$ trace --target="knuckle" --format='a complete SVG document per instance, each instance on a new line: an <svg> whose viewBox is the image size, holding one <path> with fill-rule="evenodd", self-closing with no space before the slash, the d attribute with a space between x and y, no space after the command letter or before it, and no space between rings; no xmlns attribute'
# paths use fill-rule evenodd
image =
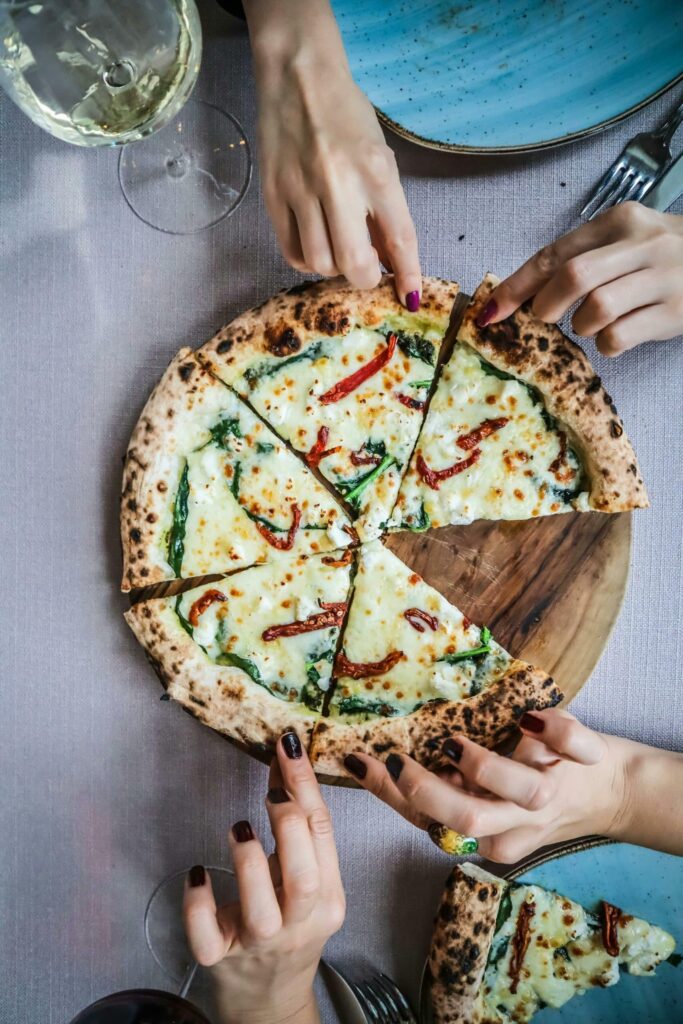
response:
<svg viewBox="0 0 683 1024"><path fill-rule="evenodd" d="M462 812L458 817L458 821L451 826L466 835L477 837L482 830L481 825L481 816L478 810L474 808L469 808Z"/></svg>
<svg viewBox="0 0 683 1024"><path fill-rule="evenodd" d="M524 844L518 840L510 836L505 835L503 836L496 836L486 841L485 855L493 861L499 863L510 864L520 859L527 852Z"/></svg>
<svg viewBox="0 0 683 1024"><path fill-rule="evenodd" d="M667 261L678 261L683 255L683 243L681 237L674 235L662 226L655 231L654 244L654 251L657 258Z"/></svg>
<svg viewBox="0 0 683 1024"><path fill-rule="evenodd" d="M312 271L322 276L331 276L336 272L331 258L329 254L318 251L314 251L310 254L309 263Z"/></svg>
<svg viewBox="0 0 683 1024"><path fill-rule="evenodd" d="M280 816L277 826L279 832L283 835L288 835L301 830L302 819L297 810L293 808L288 810Z"/></svg>
<svg viewBox="0 0 683 1024"><path fill-rule="evenodd" d="M489 781L490 775L486 757L477 757L470 770L467 771L467 780L484 789L488 788L487 783Z"/></svg>
<svg viewBox="0 0 683 1024"><path fill-rule="evenodd" d="M275 917L271 915L264 915L262 916L248 918L245 923L250 934L255 941L260 942L266 942L273 939L277 935L280 930L280 921Z"/></svg>
<svg viewBox="0 0 683 1024"><path fill-rule="evenodd" d="M562 274L567 284L573 291L577 291L582 294L589 288L589 270L586 261L580 255L567 261L563 269Z"/></svg>
<svg viewBox="0 0 683 1024"><path fill-rule="evenodd" d="M289 888L293 898L299 900L308 900L313 898L319 893L319 879L316 871L306 870L292 876Z"/></svg>
<svg viewBox="0 0 683 1024"><path fill-rule="evenodd" d="M543 277L549 276L555 271L558 261L555 245L552 243L539 250L534 258L537 269Z"/></svg>
<svg viewBox="0 0 683 1024"><path fill-rule="evenodd" d="M362 157L362 164L365 175L372 185L379 188L385 188L392 182L397 173L396 161L392 150L386 145L382 143L369 144L366 148Z"/></svg>
<svg viewBox="0 0 683 1024"><path fill-rule="evenodd" d="M326 838L332 836L333 832L332 820L327 808L321 807L314 810L308 817L308 822L310 831L315 838Z"/></svg>
<svg viewBox="0 0 683 1024"><path fill-rule="evenodd" d="M419 804L422 800L424 792L424 780L419 776L406 779L405 781L401 780L400 788L408 801Z"/></svg>
<svg viewBox="0 0 683 1024"><path fill-rule="evenodd" d="M327 929L330 935L340 930L343 925L346 914L346 904L343 895L334 898L328 902L326 907L325 918Z"/></svg>
<svg viewBox="0 0 683 1024"><path fill-rule="evenodd" d="M537 811L543 809L550 801L552 794L552 787L548 780L541 776L532 786L523 805L527 809L531 811Z"/></svg>
<svg viewBox="0 0 683 1024"><path fill-rule="evenodd" d="M610 322L614 317L615 313L614 302L608 290L603 288L593 293L590 303L590 308L592 313L598 320Z"/></svg>
<svg viewBox="0 0 683 1024"><path fill-rule="evenodd" d="M606 213L618 227L630 230L644 223L649 219L644 207L641 204L634 201L628 201L619 204Z"/></svg>

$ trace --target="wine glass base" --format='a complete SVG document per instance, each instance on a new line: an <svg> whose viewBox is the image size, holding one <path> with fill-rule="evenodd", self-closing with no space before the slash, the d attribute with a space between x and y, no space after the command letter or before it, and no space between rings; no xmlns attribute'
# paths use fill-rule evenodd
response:
<svg viewBox="0 0 683 1024"><path fill-rule="evenodd" d="M251 180L252 162L248 141L242 127L233 115L207 102L191 99L173 120L151 136L123 147L119 159L119 179L125 199L138 218L155 229L172 234L191 234L213 226L234 213L244 198Z"/></svg>

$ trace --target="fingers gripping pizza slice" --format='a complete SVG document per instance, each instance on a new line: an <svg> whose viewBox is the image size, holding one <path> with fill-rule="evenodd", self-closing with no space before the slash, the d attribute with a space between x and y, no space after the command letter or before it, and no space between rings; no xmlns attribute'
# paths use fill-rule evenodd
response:
<svg viewBox="0 0 683 1024"><path fill-rule="evenodd" d="M334 486L354 513L360 540L374 539L385 529L421 426L428 392L457 291L457 284L425 277L420 312L408 313L397 301L390 277L372 291L360 291L335 280L290 289L236 320L198 352L218 377L236 389L267 422Z"/></svg>
<svg viewBox="0 0 683 1024"><path fill-rule="evenodd" d="M538 321L525 306L503 322L481 329L475 322L498 281L489 274L478 288L462 322L453 351L436 389L392 518L394 527L417 530L484 519L523 519L575 510L613 512L647 506L648 500L636 459L615 407L581 349L554 326Z"/></svg>
<svg viewBox="0 0 683 1024"><path fill-rule="evenodd" d="M559 1008L573 997L595 987L606 988L619 982L621 967L634 975L649 975L674 952L675 942L670 934L603 901L596 915L573 901L537 885L507 882L470 863L456 867L449 877L436 920L429 960L432 1008L436 1024L527 1024L543 1006Z"/></svg>
<svg viewBox="0 0 683 1024"><path fill-rule="evenodd" d="M294 727L306 741L329 686L338 635L346 612L353 557L349 550L326 555L283 557L174 596L138 602L125 615L170 695L205 724L250 746L273 747L281 732Z"/></svg>
<svg viewBox="0 0 683 1024"><path fill-rule="evenodd" d="M390 750L405 751L430 767L440 762L442 741L456 730L492 747L512 731L524 710L552 706L562 697L549 676L515 659L496 643L487 627L479 628L378 541L361 547L351 605L341 648L334 665L336 686L330 705L330 719L316 727L311 755L320 772L342 774L344 755L357 750L383 754Z"/></svg>
<svg viewBox="0 0 683 1024"><path fill-rule="evenodd" d="M337 549L350 543L354 536L348 516L308 469L228 387L207 372L188 349L183 349L174 359L144 408L133 434L125 461L121 511L124 569L122 589L127 590L176 577L186 577L223 572L268 560L283 552L306 553Z"/></svg>

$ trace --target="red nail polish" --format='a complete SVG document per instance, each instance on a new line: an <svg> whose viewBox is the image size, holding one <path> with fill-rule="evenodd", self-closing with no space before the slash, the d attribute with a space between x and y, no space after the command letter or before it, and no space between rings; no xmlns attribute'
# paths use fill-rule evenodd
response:
<svg viewBox="0 0 683 1024"><path fill-rule="evenodd" d="M406 307L409 312L417 312L420 306L420 296L419 291L415 290L406 295Z"/></svg>
<svg viewBox="0 0 683 1024"><path fill-rule="evenodd" d="M543 732L545 725L544 720L537 716L529 713L524 713L521 718L519 723L522 728L537 734Z"/></svg>
<svg viewBox="0 0 683 1024"><path fill-rule="evenodd" d="M491 299L479 314L476 319L476 325L482 328L488 325L491 320L495 317L498 311L497 303Z"/></svg>
<svg viewBox="0 0 683 1024"><path fill-rule="evenodd" d="M344 758L344 765L351 774L358 779L364 779L367 773L367 767L364 762L351 753Z"/></svg>
<svg viewBox="0 0 683 1024"><path fill-rule="evenodd" d="M205 884L205 868L201 865L195 865L188 871L188 880L190 888L200 887Z"/></svg>
<svg viewBox="0 0 683 1024"><path fill-rule="evenodd" d="M242 820L234 824L232 830L235 840L241 843L250 841L254 839L253 830L248 820Z"/></svg>

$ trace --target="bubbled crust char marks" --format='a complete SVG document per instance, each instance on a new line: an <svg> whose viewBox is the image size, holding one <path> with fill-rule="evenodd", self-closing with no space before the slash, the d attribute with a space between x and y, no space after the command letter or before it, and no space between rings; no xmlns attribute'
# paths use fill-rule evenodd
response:
<svg viewBox="0 0 683 1024"><path fill-rule="evenodd" d="M483 978L504 885L484 872L469 873L456 866L449 876L436 917L429 956L429 970L431 978L431 1001L435 1024L473 1024L475 1003Z"/></svg>
<svg viewBox="0 0 683 1024"><path fill-rule="evenodd" d="M346 724L337 719L329 719L319 722L314 730L311 746L311 759L320 773L340 775L347 774L343 764L344 755L355 751L369 754L384 760L389 753L406 753L430 770L447 762L442 753L443 742L452 735L463 734L489 748L496 746L513 733L522 714L555 706L562 698L562 693L547 674L521 661L514 661L506 675L476 696L462 701L433 700L409 715L380 719L358 724Z"/></svg>
<svg viewBox="0 0 683 1024"><path fill-rule="evenodd" d="M281 292L261 305L240 315L197 351L198 356L218 377L230 384L258 357L290 357L312 342L323 337L343 336L356 327L376 327L388 316L411 317L397 300L391 275L384 275L379 285L370 291L351 288L342 278L316 282L306 282ZM454 283L435 278L424 277L419 317L440 323L445 331L459 287Z"/></svg>
<svg viewBox="0 0 683 1024"><path fill-rule="evenodd" d="M489 273L477 289L459 330L458 339L467 343L495 366L518 376L538 388L550 413L568 428L572 440L581 455L590 480L590 507L601 512L618 512L638 507L647 507L649 503L637 460L613 401L591 366L583 350L556 327L534 317L527 303L503 322L481 328L476 325L476 319L499 280Z"/></svg>

